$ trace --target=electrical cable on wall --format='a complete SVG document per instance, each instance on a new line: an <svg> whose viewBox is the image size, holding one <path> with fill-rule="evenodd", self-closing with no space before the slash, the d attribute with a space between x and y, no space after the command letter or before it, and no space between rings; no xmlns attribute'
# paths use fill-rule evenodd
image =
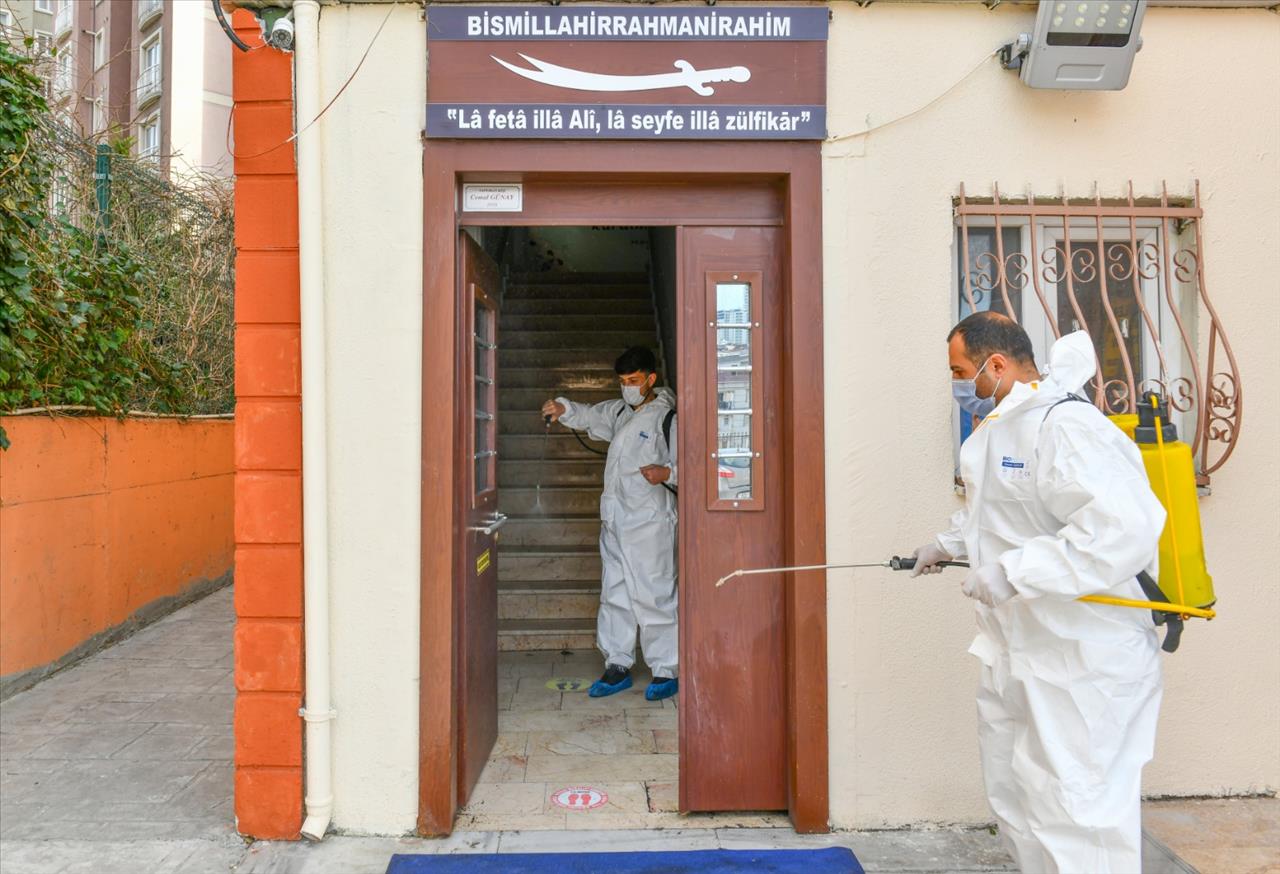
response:
<svg viewBox="0 0 1280 874"><path fill-rule="evenodd" d="M281 142L260 152L248 155L237 154L233 149L230 142L231 126L231 117L229 117L226 135L227 152L236 160L249 160L261 157L293 142L305 131L318 122L336 102L355 78L370 54L391 15L396 9L396 4L389 4L387 13L382 20L357 64L339 89L312 120Z"/></svg>
<svg viewBox="0 0 1280 874"><path fill-rule="evenodd" d="M865 136L918 115L941 101L948 96L999 53L1001 49L997 48L985 56L973 67L944 91L926 103L912 111L883 123L855 132L828 137L824 142L831 143L838 142Z"/></svg>

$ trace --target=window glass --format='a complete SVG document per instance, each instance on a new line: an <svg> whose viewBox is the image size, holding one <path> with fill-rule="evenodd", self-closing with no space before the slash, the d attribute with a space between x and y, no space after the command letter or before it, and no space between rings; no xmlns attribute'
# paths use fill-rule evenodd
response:
<svg viewBox="0 0 1280 874"><path fill-rule="evenodd" d="M722 500L744 500L752 497L752 462L754 449L753 370L752 340L755 329L751 320L751 285L743 282L716 283L716 379L718 496Z"/></svg>
<svg viewBox="0 0 1280 874"><path fill-rule="evenodd" d="M496 397L494 374L496 361L494 312L478 299L474 307L475 386L474 459L475 493L479 494L493 489L496 470Z"/></svg>
<svg viewBox="0 0 1280 874"><path fill-rule="evenodd" d="M1008 294L1013 313L1006 307L1000 287L1000 253L996 244L996 229L992 227L969 227L967 234L968 247L967 258L960 260L957 282L960 319L970 315L974 310L981 311L991 310L1021 320L1022 306L1020 289L1023 281L1019 276L1023 271L1021 248L1021 228L1006 226L1001 227L1001 233ZM968 273L968 287L973 299L974 307L970 307L966 289L966 269ZM958 235L959 240L963 240L963 235Z"/></svg>
<svg viewBox="0 0 1280 874"><path fill-rule="evenodd" d="M1135 291L1132 264L1132 246L1127 242L1105 241L1103 247L1106 263L1107 298L1120 330L1120 337L1116 336L1105 308L1102 293L1102 272L1098 268L1098 247L1096 241L1080 242L1073 241L1071 247L1072 292L1076 303L1074 308L1067 290L1065 245L1054 248L1056 275L1060 278L1057 299L1057 322L1063 335L1087 327L1102 368L1104 384L1125 383L1126 373L1121 351L1122 343L1135 374L1141 382L1141 314ZM1090 400L1096 400L1097 388L1091 380L1085 388Z"/></svg>

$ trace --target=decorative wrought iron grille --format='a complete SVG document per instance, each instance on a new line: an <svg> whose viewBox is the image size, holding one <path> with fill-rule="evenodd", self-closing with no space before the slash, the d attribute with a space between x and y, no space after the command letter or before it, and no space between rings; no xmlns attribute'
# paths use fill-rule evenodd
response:
<svg viewBox="0 0 1280 874"><path fill-rule="evenodd" d="M1091 400L1106 414L1133 413L1144 391L1157 391L1167 397L1181 436L1195 449L1201 484L1231 456L1239 436L1242 416L1241 380L1236 360L1206 288L1199 183L1191 203L1172 204L1165 185L1158 198L1135 199L1131 182L1124 201L1074 200L1067 197L1007 199L995 185L991 198L970 199L962 185L954 206L958 230L959 315L989 309L1006 314L1025 327L1040 351L1062 334L1083 329L1092 337L1099 368L1087 389Z"/></svg>

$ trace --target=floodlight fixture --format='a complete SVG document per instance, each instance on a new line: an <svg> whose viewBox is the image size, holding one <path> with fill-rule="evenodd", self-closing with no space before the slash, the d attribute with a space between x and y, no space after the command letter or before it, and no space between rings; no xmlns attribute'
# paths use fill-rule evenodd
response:
<svg viewBox="0 0 1280 874"><path fill-rule="evenodd" d="M1142 44L1139 33L1148 0L1043 0L1039 4L1033 33L1024 33L1000 49L1000 59L1005 69L1018 69L1023 82L1033 88L1067 90L1121 90L1127 85L1135 56Z"/></svg>

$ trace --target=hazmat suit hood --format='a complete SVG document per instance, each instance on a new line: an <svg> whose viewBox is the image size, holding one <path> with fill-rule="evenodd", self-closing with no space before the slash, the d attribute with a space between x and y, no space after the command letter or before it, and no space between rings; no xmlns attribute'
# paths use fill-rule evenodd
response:
<svg viewBox="0 0 1280 874"><path fill-rule="evenodd" d="M673 390L666 386L655 387L655 395L654 400L650 403L662 404L676 410L676 396Z"/></svg>
<svg viewBox="0 0 1280 874"><path fill-rule="evenodd" d="M1083 387L1096 373L1097 361L1091 337L1087 331L1079 330L1062 337L1053 344L1050 350L1046 378L1064 390L1071 392L1079 392Z"/></svg>

